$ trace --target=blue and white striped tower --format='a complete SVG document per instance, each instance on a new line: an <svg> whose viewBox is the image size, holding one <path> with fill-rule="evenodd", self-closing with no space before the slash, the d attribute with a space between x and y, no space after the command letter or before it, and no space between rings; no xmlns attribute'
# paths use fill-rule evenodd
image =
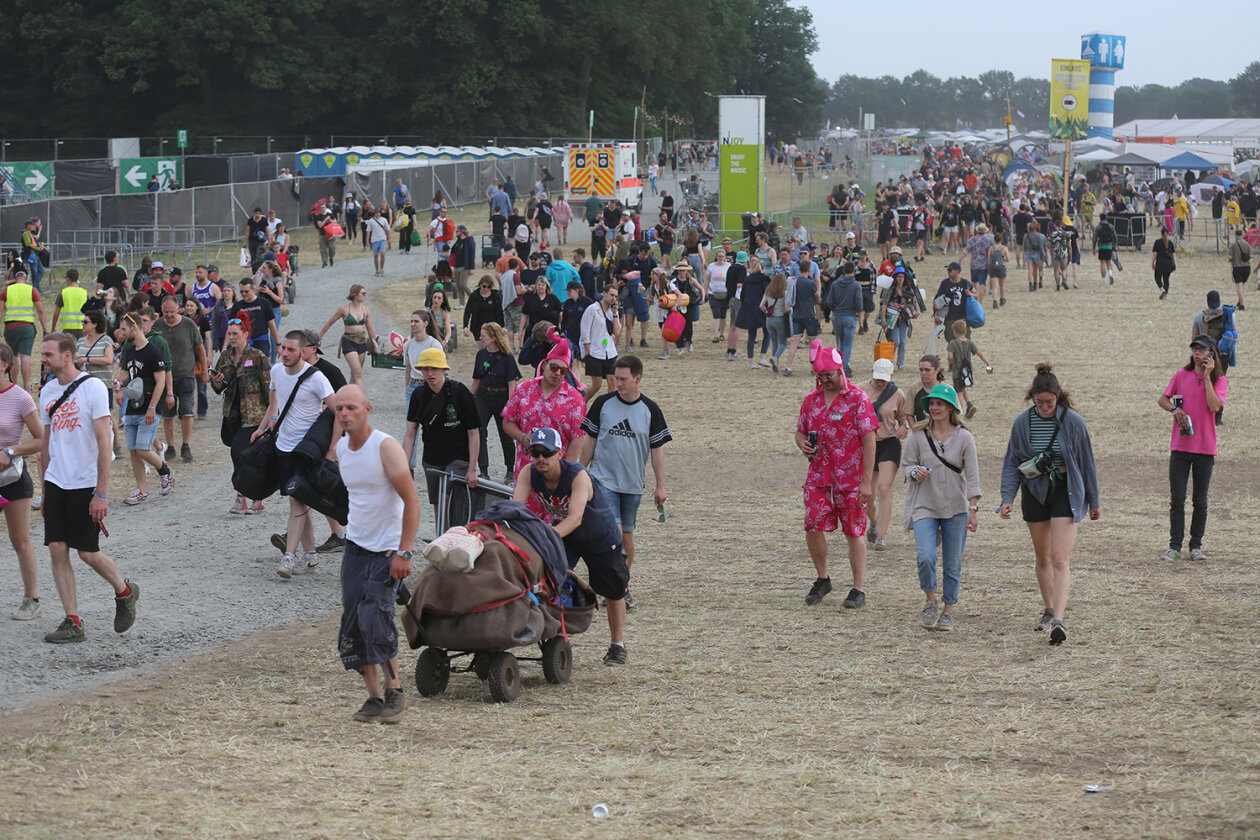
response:
<svg viewBox="0 0 1260 840"><path fill-rule="evenodd" d="M1103 32L1095 32L1081 36L1081 58L1090 61L1090 77L1088 131L1089 136L1113 139L1115 78L1116 71L1123 69L1126 46L1126 36Z"/></svg>

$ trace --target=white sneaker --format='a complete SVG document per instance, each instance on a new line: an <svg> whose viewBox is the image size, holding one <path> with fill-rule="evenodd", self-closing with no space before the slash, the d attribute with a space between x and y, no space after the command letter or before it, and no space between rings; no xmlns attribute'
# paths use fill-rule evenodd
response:
<svg viewBox="0 0 1260 840"><path fill-rule="evenodd" d="M277 574L284 579L290 579L294 572L295 561L293 555L286 553L283 557L281 562L277 570Z"/></svg>
<svg viewBox="0 0 1260 840"><path fill-rule="evenodd" d="M31 510L37 511L41 509L42 505L43 498L43 494L39 494L34 496L31 504Z"/></svg>
<svg viewBox="0 0 1260 840"><path fill-rule="evenodd" d="M140 504L148 499L148 494L137 489L131 494L123 500L124 504L132 506Z"/></svg>
<svg viewBox="0 0 1260 840"><path fill-rule="evenodd" d="M11 619L21 621L32 620L40 616L42 611L41 606L38 600L25 595L22 603L16 612L12 614Z"/></svg>
<svg viewBox="0 0 1260 840"><path fill-rule="evenodd" d="M306 571L308 572L313 571L318 567L319 563L318 554L314 551L308 551L303 554L302 560Z"/></svg>

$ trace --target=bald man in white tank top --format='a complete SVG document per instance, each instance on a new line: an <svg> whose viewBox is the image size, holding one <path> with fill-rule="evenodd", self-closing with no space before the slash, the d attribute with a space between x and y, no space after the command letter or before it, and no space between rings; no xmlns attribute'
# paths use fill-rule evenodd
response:
<svg viewBox="0 0 1260 840"><path fill-rule="evenodd" d="M344 667L361 673L370 697L351 718L364 722L397 723L406 705L398 672L397 631L393 616L397 583L410 575L412 551L419 522L420 502L401 446L393 437L372 428L369 422L371 407L361 386L348 385L337 391L336 414L346 434L335 446L341 474L348 491L349 511L341 573L343 612L339 637L339 650ZM378 668L384 673L384 687L378 677Z"/></svg>

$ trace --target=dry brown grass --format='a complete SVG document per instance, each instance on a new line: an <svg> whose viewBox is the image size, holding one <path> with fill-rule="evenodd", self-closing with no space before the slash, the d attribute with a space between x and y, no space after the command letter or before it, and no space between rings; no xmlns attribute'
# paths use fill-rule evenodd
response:
<svg viewBox="0 0 1260 840"><path fill-rule="evenodd" d="M388 728L349 723L363 690L336 662L334 619L240 640L222 653L6 716L0 747L0 835L16 838L74 835L96 837L819 837L848 831L864 837L1256 837L1260 829L1255 611L1260 533L1251 523L1260 484L1251 449L1258 392L1244 375L1234 375L1214 481L1204 564L1165 564L1168 418L1154 403L1175 368L1186 361L1189 320L1208 288L1225 286L1219 259L1195 257L1174 275L1171 301L1158 303L1142 259L1133 254L1117 285L1102 292L1084 276L1080 292L1027 294L1013 276L1006 308L975 336L998 370L978 383L975 430L983 457L981 530L968 541L957 630L948 636L919 629L913 540L894 526L885 554L871 554L868 608L854 614L839 607L849 573L840 553L832 564L839 591L813 609L801 602L812 578L800 528L803 464L790 439L806 376L788 379L722 361L702 321L696 355L661 363L649 352L644 390L661 403L677 440L668 446L669 524L641 516L626 669L599 665L607 635L601 619L575 643L575 676L567 686L546 686L536 665L526 663L522 697L500 707L473 676L454 676L446 696L424 701L411 690L405 724ZM1089 423L1101 469L1103 519L1080 529L1067 645L1054 649L1030 629L1039 607L1026 528L995 518L999 462L1035 361L1050 358ZM1251 370L1254 327L1242 314L1244 372ZM918 272L924 280L944 275L936 256ZM871 336L859 337L857 359L871 358ZM588 816L595 802L609 803L607 821ZM415 655L405 653L404 678L410 689ZM901 483L894 490L894 523L900 520ZM1084 784L1114 787L1112 793L1086 794ZM398 306L382 291L375 306ZM461 347L456 369L472 357Z"/></svg>

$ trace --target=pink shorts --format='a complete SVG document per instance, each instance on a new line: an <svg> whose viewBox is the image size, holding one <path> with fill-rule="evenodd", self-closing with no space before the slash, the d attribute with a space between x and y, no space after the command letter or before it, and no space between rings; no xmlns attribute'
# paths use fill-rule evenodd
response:
<svg viewBox="0 0 1260 840"><path fill-rule="evenodd" d="M867 526L867 505L861 503L857 487L847 491L843 488L831 486L815 486L805 485L804 490L804 501L805 505L804 528L807 533L832 532L841 527L846 537L860 537L865 535Z"/></svg>

